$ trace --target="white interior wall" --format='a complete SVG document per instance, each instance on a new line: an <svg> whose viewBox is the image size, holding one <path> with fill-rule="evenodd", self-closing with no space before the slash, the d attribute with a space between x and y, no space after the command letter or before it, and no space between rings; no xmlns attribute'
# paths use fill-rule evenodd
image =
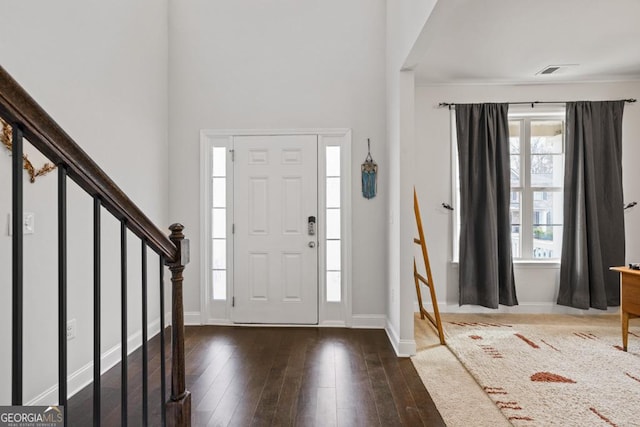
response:
<svg viewBox="0 0 640 427"><path fill-rule="evenodd" d="M200 323L200 237L199 133L201 129L257 129L352 128L353 190L353 314L378 320L385 312L386 251L385 246L385 212L388 196L383 185L375 199L365 200L360 193L360 165L367 153L367 138L371 139L373 157L379 164L380 180L386 180L390 170L386 157L385 118L385 0L329 0L312 2L293 0L249 0L240 2L233 0L195 0L190 2L170 1L170 150L171 168L170 191L170 218L183 223L192 248L191 263L185 271L185 317L187 322Z"/></svg>
<svg viewBox="0 0 640 427"><path fill-rule="evenodd" d="M2 0L0 4L0 56L3 66L53 117L155 223L164 228L168 225L167 57L168 53L167 1L149 0L116 0L107 2L96 0L74 0L17 2ZM30 184L25 180L25 211L35 213L36 233L25 237L24 403L40 397L39 404L57 403L57 393L40 394L57 383L57 233L56 195L57 171ZM92 340L92 200L73 183L68 190L69 257L68 318L77 320L77 338L68 342L68 373L82 372L91 378ZM120 293L119 224L105 212L103 218L102 311L102 351L118 346L120 339ZM6 232L6 215L10 210L10 156L0 148L0 173L5 184L0 191L0 269L11 272L11 241ZM140 241L129 234L129 330L132 337L140 330ZM9 273L0 283L0 342L9 343L11 334L11 282ZM11 404L11 345L5 345L0 352L0 404ZM149 297L153 302L159 299L157 258L149 254ZM149 306L149 321L153 322L160 314L156 303ZM44 161L30 147L26 151L37 165Z"/></svg>
<svg viewBox="0 0 640 427"><path fill-rule="evenodd" d="M415 111L414 102L414 77L412 71L401 71L407 57L436 3L436 0L412 0L399 2L387 0L386 17L386 108L389 172L385 179L384 189L388 192L386 256L388 267L386 301L387 331L394 347L399 354L411 354L415 352L415 343L413 339L413 306L410 287L411 279L407 273L411 265L409 249L411 240L405 242L406 230L412 223L412 209L411 188L413 175L407 162L411 159L415 126L413 120Z"/></svg>
<svg viewBox="0 0 640 427"><path fill-rule="evenodd" d="M452 213L440 206L442 202L451 203L451 150L449 109L437 107L439 102L469 103L481 102L538 101L604 100L640 97L640 82L618 83L595 83L548 85L475 85L453 86L420 86L416 88L416 140L413 158L415 163L413 181L417 186L433 275L440 308L444 311L493 311L476 306L458 306L458 282L457 267L451 264L452 242ZM501 307L499 311L512 312L560 312L579 313L583 311L556 305L559 279L559 265L521 265L515 264L516 289L520 305L512 308ZM636 143L640 137L640 104L626 104L623 119L623 183L626 202L640 200L640 190L637 184L640 180L640 170L634 162L640 155L640 146ZM636 207L625 212L626 242L626 262L637 262L640 257L640 210ZM601 314L600 310L589 310L588 313Z"/></svg>

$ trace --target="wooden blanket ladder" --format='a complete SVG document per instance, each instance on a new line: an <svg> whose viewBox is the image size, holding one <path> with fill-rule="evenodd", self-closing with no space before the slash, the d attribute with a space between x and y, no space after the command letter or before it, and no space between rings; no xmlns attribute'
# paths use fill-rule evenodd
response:
<svg viewBox="0 0 640 427"><path fill-rule="evenodd" d="M414 243L420 245L425 266L427 278L421 275L417 269L415 257L413 262L414 278L421 319L427 318L437 330L440 342L443 346L445 343L443 329L437 302L431 270L421 218L419 206L416 191L414 186L414 209L419 237L414 239ZM433 306L434 316L427 312L423 305L420 287L420 283L424 284L429 288L431 300Z"/></svg>

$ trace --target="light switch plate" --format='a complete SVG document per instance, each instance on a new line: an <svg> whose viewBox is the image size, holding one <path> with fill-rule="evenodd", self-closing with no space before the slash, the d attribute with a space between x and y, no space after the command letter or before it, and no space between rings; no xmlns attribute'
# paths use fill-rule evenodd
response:
<svg viewBox="0 0 640 427"><path fill-rule="evenodd" d="M67 322L66 331L66 336L67 340L71 340L75 338L76 337L77 325L76 319L72 319Z"/></svg>
<svg viewBox="0 0 640 427"><path fill-rule="evenodd" d="M35 234L35 214L32 212L23 212L23 234ZM10 237L13 233L12 215L8 214L8 234Z"/></svg>

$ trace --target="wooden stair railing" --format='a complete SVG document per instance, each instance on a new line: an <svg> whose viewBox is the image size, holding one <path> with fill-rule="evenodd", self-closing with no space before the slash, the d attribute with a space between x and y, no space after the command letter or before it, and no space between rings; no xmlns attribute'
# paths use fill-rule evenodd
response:
<svg viewBox="0 0 640 427"><path fill-rule="evenodd" d="M191 397L185 383L183 288L183 271L189 260L189 241L184 238L182 224L170 225L171 235L167 237L127 196L19 84L0 65L0 117L12 127L12 248L12 405L23 406L22 336L23 332L23 236L22 232L23 202L22 178L23 174L23 137L58 167L58 313L59 373L58 377L59 405L67 406L66 299L67 264L66 183L69 177L94 199L94 405L93 410L94 426L100 425L100 214L102 206L121 222L122 298L122 425L127 425L127 372L126 229L132 232L142 240L143 263L142 293L146 296L146 247L150 248L158 254L160 262L161 371L162 425L177 426L190 426ZM164 309L163 273L166 266L171 270L172 296L171 395L169 399L165 398ZM143 362L143 425L147 425L147 363L145 356ZM146 298L143 298L143 335L142 352L146 356Z"/></svg>

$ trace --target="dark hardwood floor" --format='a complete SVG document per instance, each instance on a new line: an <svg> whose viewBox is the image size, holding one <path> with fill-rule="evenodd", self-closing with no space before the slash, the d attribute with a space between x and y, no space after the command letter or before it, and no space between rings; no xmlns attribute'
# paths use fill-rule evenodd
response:
<svg viewBox="0 0 640 427"><path fill-rule="evenodd" d="M319 328L235 327L186 327L187 388L192 394L192 426L422 426L445 426L444 422L409 359L396 357L384 331L374 330ZM120 425L120 364L102 376L101 405L103 426ZM128 426L140 426L142 418L141 400L141 352L137 351L128 358ZM160 426L160 377L159 338L155 336L149 347L149 398L150 426ZM68 409L70 426L92 426L92 388L91 384L69 400Z"/></svg>

